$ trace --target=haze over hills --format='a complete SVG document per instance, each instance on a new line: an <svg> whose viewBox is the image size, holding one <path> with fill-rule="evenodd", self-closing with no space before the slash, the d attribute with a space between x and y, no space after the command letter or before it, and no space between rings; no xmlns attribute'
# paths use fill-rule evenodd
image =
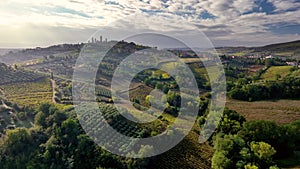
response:
<svg viewBox="0 0 300 169"><path fill-rule="evenodd" d="M12 49L0 48L0 56L3 55L4 55L10 52L15 52L21 49Z"/></svg>
<svg viewBox="0 0 300 169"><path fill-rule="evenodd" d="M40 47L29 49L0 49L0 62L8 64L12 64L24 62L31 60L48 57L56 54L75 51L79 52L81 48L84 44L66 44L56 45L45 48L40 48ZM217 47L216 49L219 54L224 55L222 54L229 55L249 55L266 53L269 54L279 55L283 57L287 57L292 56L295 52L299 54L300 46L300 40L296 41L281 43L272 44L264 46L258 47ZM166 50L189 50L191 49L185 48L174 48ZM200 49L195 49L200 51L204 49Z"/></svg>
<svg viewBox="0 0 300 169"><path fill-rule="evenodd" d="M12 50L10 49L2 49L2 51L8 51L8 53L6 52L2 52L4 53L0 54L0 62L2 62L8 64L12 64L19 63L31 60L38 59L61 53L69 52L71 51L78 50L80 49L82 45L80 44L64 44L60 45L56 45L45 48L40 48L40 47L29 49Z"/></svg>

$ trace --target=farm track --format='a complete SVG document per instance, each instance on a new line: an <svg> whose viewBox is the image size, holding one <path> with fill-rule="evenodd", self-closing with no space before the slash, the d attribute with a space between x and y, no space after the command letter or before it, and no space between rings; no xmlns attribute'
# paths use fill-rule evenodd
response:
<svg viewBox="0 0 300 169"><path fill-rule="evenodd" d="M52 90L52 102L56 104L57 104L56 100L55 99L55 89L57 86L55 80L51 79L50 78Z"/></svg>
<svg viewBox="0 0 300 169"><path fill-rule="evenodd" d="M50 94L51 93L52 95L52 92L34 92L36 93L32 93L20 94L13 94L9 96L12 97L18 97L27 96L32 95L30 96L35 95L39 95Z"/></svg>

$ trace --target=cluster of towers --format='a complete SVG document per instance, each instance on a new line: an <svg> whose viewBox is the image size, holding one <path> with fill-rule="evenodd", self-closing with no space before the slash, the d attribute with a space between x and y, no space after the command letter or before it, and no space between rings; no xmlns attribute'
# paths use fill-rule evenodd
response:
<svg viewBox="0 0 300 169"><path fill-rule="evenodd" d="M104 41L103 42L103 38L101 35L99 40L96 38L92 37L92 39L87 42L90 43L107 43L108 41L108 40L106 37Z"/></svg>

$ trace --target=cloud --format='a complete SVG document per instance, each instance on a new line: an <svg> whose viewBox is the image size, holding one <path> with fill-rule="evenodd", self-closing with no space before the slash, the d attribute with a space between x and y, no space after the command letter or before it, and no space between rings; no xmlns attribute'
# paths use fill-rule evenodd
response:
<svg viewBox="0 0 300 169"><path fill-rule="evenodd" d="M282 0L269 0L269 2L270 2L275 6L276 10L274 11L279 12L290 10L295 10L299 9L300 5L300 2L296 0L280 1Z"/></svg>
<svg viewBox="0 0 300 169"><path fill-rule="evenodd" d="M253 44L272 43L274 39L279 41L298 38L300 32L295 29L300 23L300 2L296 0L283 1L277 0L192 0L68 0L64 1L58 0L28 0L24 1L18 0L9 0L0 2L1 34L13 34L18 31L19 36L25 36L26 32L37 27L47 34L55 34L55 27L61 35L61 38L65 37L66 41L76 41L61 30L75 30L82 31L87 37L87 32L101 28L108 25L115 28L130 29L133 33L142 30L159 30L163 32L168 31L182 31L192 29L191 23L193 24L215 41L225 43L232 42L234 45L238 39L246 45ZM15 38L2 40L2 45L5 42L10 45L15 40L20 40L15 36L10 36ZM117 24L113 23L122 18L129 21ZM130 19L134 19L137 24L130 25ZM45 41L52 41L51 36L43 36L49 39ZM26 35L29 45L30 38ZM284 25L284 29L277 28ZM29 34L35 38L36 35ZM22 43L26 44L24 39Z"/></svg>

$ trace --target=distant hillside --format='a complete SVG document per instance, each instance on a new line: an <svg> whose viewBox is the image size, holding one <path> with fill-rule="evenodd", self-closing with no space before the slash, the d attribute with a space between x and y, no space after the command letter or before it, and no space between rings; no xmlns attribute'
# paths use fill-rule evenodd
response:
<svg viewBox="0 0 300 169"><path fill-rule="evenodd" d="M62 45L57 45L46 48L39 48L39 47L32 49L25 49L16 51L12 51L4 54L5 55L0 56L0 62L7 64L12 64L19 63L31 60L36 59L42 58L61 53L68 52L80 49L82 45L80 44L74 44L76 45L70 44L64 44Z"/></svg>
<svg viewBox="0 0 300 169"><path fill-rule="evenodd" d="M30 82L38 80L42 78L44 78L44 76L39 75L32 72L27 71L19 69L16 69L12 67L10 67L2 63L0 63L0 72L1 76L0 81L0 85L8 84L12 83L21 82Z"/></svg>
<svg viewBox="0 0 300 169"><path fill-rule="evenodd" d="M255 54L262 55L260 54L266 55L271 54L279 56L292 56L295 52L299 53L300 49L300 40L297 41L289 42L274 44L258 47L222 47L216 48L219 54L232 55L238 56L251 55L257 55Z"/></svg>
<svg viewBox="0 0 300 169"><path fill-rule="evenodd" d="M296 41L283 43L273 44L262 47L256 48L258 50L264 51L281 52L292 52L300 49L300 40Z"/></svg>
<svg viewBox="0 0 300 169"><path fill-rule="evenodd" d="M52 56L60 54L62 55L66 55L71 52L79 53L80 49L85 44L64 44L62 45L57 45L45 48L38 48L17 50L11 49L0 49L0 62L11 65L18 63L22 63L30 60L48 58ZM296 41L277 44L273 44L265 46L259 47L222 47L216 48L219 54L242 56L244 55L267 54L273 54L281 56L289 56L293 55L295 51L300 51L300 40ZM137 48L144 49L145 47L131 43L123 42L119 42L116 48L119 48L126 52L136 50ZM189 49L183 48L176 49L171 49L174 50L185 51ZM106 44L109 45L110 43Z"/></svg>
<svg viewBox="0 0 300 169"><path fill-rule="evenodd" d="M0 55L4 55L10 52L15 52L21 49L10 49L0 48Z"/></svg>

